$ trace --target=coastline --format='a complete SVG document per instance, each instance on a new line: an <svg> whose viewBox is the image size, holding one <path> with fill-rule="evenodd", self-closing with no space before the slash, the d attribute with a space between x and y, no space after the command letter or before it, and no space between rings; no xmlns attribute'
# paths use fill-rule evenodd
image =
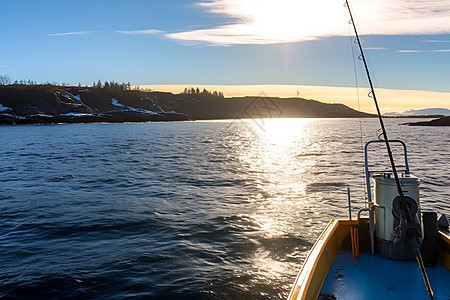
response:
<svg viewBox="0 0 450 300"><path fill-rule="evenodd" d="M110 123L167 121L206 120L273 118L345 118L376 117L374 115L355 110L343 104L325 103L315 100L300 98L285 98L261 96L253 97L224 97L222 92L186 88L184 93L177 94L134 89L124 86L71 87L47 85L10 85L0 87L0 124L6 125L23 124L93 123Z"/></svg>
<svg viewBox="0 0 450 300"><path fill-rule="evenodd" d="M434 119L429 121L425 121L409 123L405 123L405 125L412 126L450 126L450 116L443 116L443 117L436 119Z"/></svg>

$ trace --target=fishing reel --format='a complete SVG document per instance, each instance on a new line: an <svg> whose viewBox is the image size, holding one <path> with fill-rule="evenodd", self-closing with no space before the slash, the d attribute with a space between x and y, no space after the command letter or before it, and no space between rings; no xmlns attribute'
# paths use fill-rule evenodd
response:
<svg viewBox="0 0 450 300"><path fill-rule="evenodd" d="M413 198L403 195L394 198L392 205L392 212L395 219L393 235L394 235L393 248L399 258L406 259L413 259L418 254L416 245L419 243L422 237L422 229L421 224L417 217L418 207L417 203Z"/></svg>

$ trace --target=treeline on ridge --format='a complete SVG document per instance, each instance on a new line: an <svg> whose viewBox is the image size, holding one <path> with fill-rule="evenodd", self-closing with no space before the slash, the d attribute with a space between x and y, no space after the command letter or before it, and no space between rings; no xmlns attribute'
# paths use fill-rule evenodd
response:
<svg viewBox="0 0 450 300"><path fill-rule="evenodd" d="M189 95L202 94L210 95L218 97L224 98L224 96L223 92L219 91L214 91L212 92L205 89L205 87L201 92L198 86L197 88L189 87L191 88L185 88L183 92L183 94Z"/></svg>

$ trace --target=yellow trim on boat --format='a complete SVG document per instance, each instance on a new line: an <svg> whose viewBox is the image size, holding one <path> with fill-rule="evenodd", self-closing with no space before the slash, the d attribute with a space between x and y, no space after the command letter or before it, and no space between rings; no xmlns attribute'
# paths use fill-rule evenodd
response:
<svg viewBox="0 0 450 300"><path fill-rule="evenodd" d="M440 242L438 257L439 261L449 270L450 270L450 235L447 234L439 230Z"/></svg>
<svg viewBox="0 0 450 300"><path fill-rule="evenodd" d="M293 287L288 297L289 300L314 300L318 298L323 285L330 269L337 255L339 249L342 249L344 239L349 236L351 226L356 226L362 222L366 222L369 220L365 218L358 220L332 220L321 234L312 248L301 270L297 276ZM439 230L440 242L438 258L441 263L450 271L450 235Z"/></svg>
<svg viewBox="0 0 450 300"><path fill-rule="evenodd" d="M304 300L316 299L319 295L322 286L337 254L342 245L344 238L348 236L350 231L350 227L360 224L357 220L332 220L327 226L318 239L309 254L300 272L297 277L293 287L289 295L288 299L295 300L299 299Z"/></svg>

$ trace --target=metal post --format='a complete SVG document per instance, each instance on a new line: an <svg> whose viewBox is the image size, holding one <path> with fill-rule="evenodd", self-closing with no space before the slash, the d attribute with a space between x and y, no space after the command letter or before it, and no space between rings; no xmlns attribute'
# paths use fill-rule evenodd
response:
<svg viewBox="0 0 450 300"><path fill-rule="evenodd" d="M347 187L348 201L349 214L349 218L350 222L352 220L351 207L351 200L350 193L350 189L351 188Z"/></svg>

